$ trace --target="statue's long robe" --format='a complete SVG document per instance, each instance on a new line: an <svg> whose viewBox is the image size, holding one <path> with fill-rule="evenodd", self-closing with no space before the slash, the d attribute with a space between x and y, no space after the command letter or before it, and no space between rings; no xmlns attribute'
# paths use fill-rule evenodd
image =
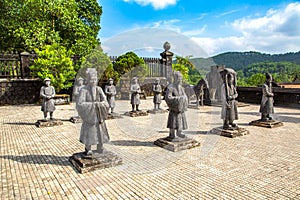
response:
<svg viewBox="0 0 300 200"><path fill-rule="evenodd" d="M184 88L180 85L170 84L167 89L167 90L165 98L167 104L169 108L169 113L167 125L167 128L185 130L183 129L187 129L187 119L186 121L185 111L187 111L188 103L188 98L185 93Z"/></svg>
<svg viewBox="0 0 300 200"><path fill-rule="evenodd" d="M110 108L114 108L115 106L115 101L116 91L116 87L113 85L106 85L105 87L105 91L107 98L108 103L110 107Z"/></svg>
<svg viewBox="0 0 300 200"><path fill-rule="evenodd" d="M84 86L80 91L78 100L77 105L77 110L79 115L83 121L80 134L80 142L86 145L86 146L90 145L94 145L102 143L105 143L109 141L109 137L105 121L107 118L109 106L105 95L102 89L97 86L94 95L92 89L88 86Z"/></svg>
<svg viewBox="0 0 300 200"><path fill-rule="evenodd" d="M274 108L273 104L274 100L273 99L272 86L268 85L269 84L264 83L262 87L262 97L261 104L259 112L266 114L270 114L274 113Z"/></svg>
<svg viewBox="0 0 300 200"><path fill-rule="evenodd" d="M140 85L138 84L132 84L130 89L131 91L131 104L134 105L139 105L140 103L140 95L139 93L141 92Z"/></svg>
<svg viewBox="0 0 300 200"><path fill-rule="evenodd" d="M238 118L237 103L235 99L238 97L238 94L234 85L228 85L227 88L227 92L226 89L225 85L224 83L221 89L222 101L223 102L221 114L221 119L226 119L230 121L237 120ZM228 101L226 97L226 92L227 94L227 95L232 97L233 99ZM228 110L226 103L227 104L231 107Z"/></svg>
<svg viewBox="0 0 300 200"><path fill-rule="evenodd" d="M160 104L161 102L161 94L162 90L161 85L157 84L154 84L153 87L154 96L153 100L154 104Z"/></svg>
<svg viewBox="0 0 300 200"><path fill-rule="evenodd" d="M41 111L46 112L54 112L56 108L55 107L53 96L54 98L55 94L55 90L53 86L42 86L40 91L40 95L43 99L41 107ZM51 96L50 100L49 98L48 100L47 96Z"/></svg>

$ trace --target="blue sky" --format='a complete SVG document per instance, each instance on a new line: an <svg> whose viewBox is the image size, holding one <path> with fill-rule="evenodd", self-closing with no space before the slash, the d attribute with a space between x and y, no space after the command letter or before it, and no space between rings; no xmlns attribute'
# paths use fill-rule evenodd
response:
<svg viewBox="0 0 300 200"><path fill-rule="evenodd" d="M155 55L156 51L163 50L162 46L165 41L170 41L173 50L182 56L192 55L195 57L206 57L229 51L258 51L272 54L277 53L296 52L300 50L300 1L260 0L219 0L215 1L203 0L97 0L102 7L103 11L101 19L101 28L99 35L104 51L111 55L118 55L118 54L136 50L140 56ZM199 49L191 47L196 44L204 53L198 55Z"/></svg>

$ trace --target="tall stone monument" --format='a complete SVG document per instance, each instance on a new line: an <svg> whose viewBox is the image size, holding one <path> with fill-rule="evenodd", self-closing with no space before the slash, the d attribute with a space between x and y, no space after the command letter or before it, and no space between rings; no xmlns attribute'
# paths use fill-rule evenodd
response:
<svg viewBox="0 0 300 200"><path fill-rule="evenodd" d="M164 75L167 79L168 82L171 83L172 77L172 60L174 53L170 51L171 46L169 42L165 42L163 46L164 50L161 54L160 52L161 59L160 61L162 65L164 71Z"/></svg>

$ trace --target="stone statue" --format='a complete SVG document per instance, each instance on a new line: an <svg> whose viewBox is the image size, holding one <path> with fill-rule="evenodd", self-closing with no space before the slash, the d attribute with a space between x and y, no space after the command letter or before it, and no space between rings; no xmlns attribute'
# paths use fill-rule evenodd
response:
<svg viewBox="0 0 300 200"><path fill-rule="evenodd" d="M274 103L273 97L274 95L272 91L272 75L268 73L266 75L266 82L263 84L262 89L262 97L260 109L261 117L261 121L265 121L272 120L272 117L269 115L273 113L274 113L273 101Z"/></svg>
<svg viewBox="0 0 300 200"><path fill-rule="evenodd" d="M131 97L132 111L135 111L135 107L136 107L136 111L140 111L139 109L140 99L140 95L139 93L141 92L140 85L138 83L138 78L136 77L135 76L132 80L132 84L130 88L131 92Z"/></svg>
<svg viewBox="0 0 300 200"><path fill-rule="evenodd" d="M185 113L186 110L187 112L188 102L188 98L185 93L184 89L182 86L182 74L179 72L175 72L174 75L174 83L167 86L167 89L165 97L166 102L169 108L169 112L168 119L167 128L169 128L169 134L168 139L172 139L176 138L176 136L180 138L185 138L185 136L182 132L182 130L187 129L187 123Z"/></svg>
<svg viewBox="0 0 300 200"><path fill-rule="evenodd" d="M218 71L218 67L220 66L211 66L211 69L209 73L207 74L205 79L207 80L208 87L210 100L215 100L217 95L216 94L216 93L222 84L222 80L219 72Z"/></svg>
<svg viewBox="0 0 300 200"><path fill-rule="evenodd" d="M160 107L161 101L161 95L162 89L160 84L160 80L158 77L155 81L155 83L153 85L152 91L154 92L154 96L153 100L154 106L154 110L161 109Z"/></svg>
<svg viewBox="0 0 300 200"><path fill-rule="evenodd" d="M109 141L109 137L107 129L105 122L108 114L109 106L105 95L101 87L97 86L98 82L96 69L90 68L87 72L87 85L81 88L79 95L77 109L78 113L81 118L83 122L81 127L80 138L80 142L85 145L85 151L86 155L90 156L94 153L91 149L91 145L97 145L97 153L103 153L103 143L107 142Z"/></svg>
<svg viewBox="0 0 300 200"><path fill-rule="evenodd" d="M204 79L200 79L196 85L194 86L193 87L194 92L196 96L196 106L199 107L199 103L200 101L200 105L203 106L204 104L204 98L205 92L208 88L208 85L206 80Z"/></svg>
<svg viewBox="0 0 300 200"><path fill-rule="evenodd" d="M224 120L223 129L236 129L238 128L236 124L232 122L238 119L237 104L236 99L238 96L235 85L234 84L234 75L231 73L227 73L224 78L224 83L221 90L222 95L222 101L223 103L221 117Z"/></svg>
<svg viewBox="0 0 300 200"><path fill-rule="evenodd" d="M54 112L56 108L55 109L54 99L53 99L55 95L55 91L54 87L50 85L51 80L49 78L45 78L47 79L44 79L45 86L42 86L40 91L40 95L43 99L42 103L41 110L44 114L44 119L46 122L47 118L47 114L49 111L50 115L50 120L53 120L53 112Z"/></svg>
<svg viewBox="0 0 300 200"><path fill-rule="evenodd" d="M84 87L84 79L80 77L79 77L76 82L77 83L74 88L74 96L76 103L77 106L78 96L79 98L79 93L81 88Z"/></svg>
<svg viewBox="0 0 300 200"><path fill-rule="evenodd" d="M105 86L105 93L107 97L107 99L111 113L115 112L114 111L115 105L116 87L113 84L113 80L114 79L110 78L108 83L109 84Z"/></svg>

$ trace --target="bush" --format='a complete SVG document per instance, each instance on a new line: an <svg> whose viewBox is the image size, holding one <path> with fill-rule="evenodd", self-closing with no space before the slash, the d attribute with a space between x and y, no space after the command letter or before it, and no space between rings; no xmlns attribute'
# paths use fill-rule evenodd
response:
<svg viewBox="0 0 300 200"><path fill-rule="evenodd" d="M56 43L51 45L47 45L41 50L36 49L36 53L38 54L38 59L34 60L34 65L30 67L34 75L35 75L42 79L49 78L51 79L51 83L55 89L58 94L62 89L66 89L70 88L73 84L73 80L75 77L76 72L75 72L73 64L71 58L72 52L66 50L63 46L58 46L60 45Z"/></svg>

